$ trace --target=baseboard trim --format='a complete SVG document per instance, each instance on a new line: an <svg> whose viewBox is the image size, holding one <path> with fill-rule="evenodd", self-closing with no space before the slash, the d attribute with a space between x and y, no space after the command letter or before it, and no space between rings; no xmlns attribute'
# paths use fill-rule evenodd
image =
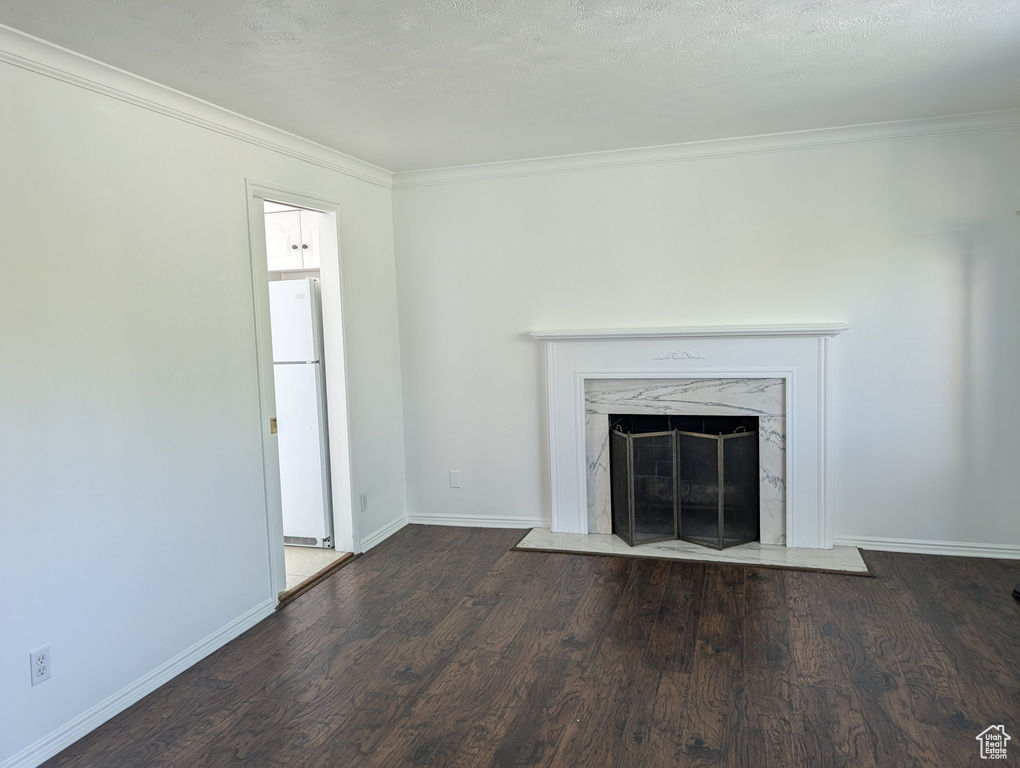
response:
<svg viewBox="0 0 1020 768"><path fill-rule="evenodd" d="M861 549L907 553L944 555L1001 559L1020 559L1020 545L1007 545L941 541L935 540L900 539L879 537L837 537L833 540L836 546L855 546Z"/></svg>
<svg viewBox="0 0 1020 768"><path fill-rule="evenodd" d="M549 527L550 523L548 519L527 517L510 517L475 515L469 516L447 515L411 515L408 521L414 524L461 527L507 528L518 529L540 527Z"/></svg>
<svg viewBox="0 0 1020 768"><path fill-rule="evenodd" d="M144 697L262 620L275 612L276 600L266 600L155 669L99 703L61 727L1 763L0 768L32 768L51 758L87 734Z"/></svg>
<svg viewBox="0 0 1020 768"><path fill-rule="evenodd" d="M357 551L360 553L367 551L385 540L410 523L409 519L405 516L385 525L371 534L361 539L360 546Z"/></svg>

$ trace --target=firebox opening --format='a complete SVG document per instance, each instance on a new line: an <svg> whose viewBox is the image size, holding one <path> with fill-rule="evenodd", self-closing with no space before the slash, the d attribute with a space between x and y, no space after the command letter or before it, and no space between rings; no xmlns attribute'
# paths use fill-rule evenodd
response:
<svg viewBox="0 0 1020 768"><path fill-rule="evenodd" d="M610 415L610 480L613 532L631 545L677 538L718 549L759 539L759 499L758 418L745 416L671 416L667 415Z"/></svg>

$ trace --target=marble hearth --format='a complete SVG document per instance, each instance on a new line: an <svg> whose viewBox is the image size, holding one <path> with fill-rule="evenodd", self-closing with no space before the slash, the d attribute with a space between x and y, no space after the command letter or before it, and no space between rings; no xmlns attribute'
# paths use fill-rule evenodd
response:
<svg viewBox="0 0 1020 768"><path fill-rule="evenodd" d="M673 415L753 415L759 418L762 545L831 549L833 533L832 454L830 419L831 340L848 327L843 324L678 328L588 331L534 331L531 336L545 343L551 489L551 532L604 535L608 528L608 413L653 413Z"/></svg>
<svg viewBox="0 0 1020 768"><path fill-rule="evenodd" d="M517 545L518 550L550 551L567 553L719 563L822 571L868 576L870 571L857 548L844 546L822 549L793 548L754 542L719 551L680 540L665 541L630 547L616 535L598 534L553 533L545 528L533 528Z"/></svg>

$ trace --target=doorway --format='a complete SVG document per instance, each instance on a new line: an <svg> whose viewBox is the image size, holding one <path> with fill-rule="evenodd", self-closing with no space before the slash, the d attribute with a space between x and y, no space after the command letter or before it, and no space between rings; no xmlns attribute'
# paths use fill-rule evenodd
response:
<svg viewBox="0 0 1020 768"><path fill-rule="evenodd" d="M355 551L356 529L352 501L342 292L343 288L339 203L295 191L247 181L248 210L257 367L262 426L263 460L271 592L276 596L291 591L295 584L332 566L338 555ZM270 282L314 279L322 317L321 334L324 438L323 482L331 510L330 550L320 541L303 552L284 547L283 505L280 470L281 444L276 420L279 413L276 399L270 303ZM290 217L300 220L304 236L280 248L284 220Z"/></svg>

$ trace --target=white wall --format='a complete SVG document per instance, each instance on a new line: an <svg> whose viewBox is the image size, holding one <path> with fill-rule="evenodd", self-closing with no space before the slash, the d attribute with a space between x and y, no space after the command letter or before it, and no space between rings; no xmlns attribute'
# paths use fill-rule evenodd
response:
<svg viewBox="0 0 1020 768"><path fill-rule="evenodd" d="M374 503L358 523L363 536L405 520L401 401L390 190L322 164L307 162L212 126L204 127L8 63L0 64L0 219L0 573L5 603L0 624L0 765L31 764L98 713L109 712L108 697L145 687L145 680L211 637L215 643L272 610L262 473L245 188L245 177L341 201L354 488L368 492ZM52 680L30 688L28 652L46 643L52 647ZM0 43L21 44L8 35Z"/></svg>
<svg viewBox="0 0 1020 768"><path fill-rule="evenodd" d="M530 330L846 321L851 330L835 340L836 537L1004 544L1020 545L1020 472L1020 402L1015 396L1020 366L1020 136L1016 129L541 173L542 163L523 164L524 174L412 186L429 180L428 174L397 176L394 197L410 519L490 517L518 523L549 516L540 345L524 336ZM449 489L447 470L461 469L463 488Z"/></svg>

